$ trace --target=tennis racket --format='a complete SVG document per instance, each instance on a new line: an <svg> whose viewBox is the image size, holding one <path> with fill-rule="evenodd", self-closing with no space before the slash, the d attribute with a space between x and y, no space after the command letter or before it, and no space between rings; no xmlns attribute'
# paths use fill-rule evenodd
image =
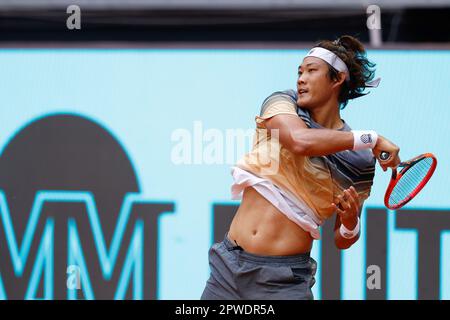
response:
<svg viewBox="0 0 450 320"><path fill-rule="evenodd" d="M398 209L402 207L410 201L422 190L433 174L436 168L437 160L433 154L429 153L425 153L405 162L401 162L398 167L392 170L391 180L386 191L384 201L386 207L390 209ZM381 160L385 160L389 159L390 155L388 152L381 152L380 157ZM397 168L401 168L401 170L397 172Z"/></svg>

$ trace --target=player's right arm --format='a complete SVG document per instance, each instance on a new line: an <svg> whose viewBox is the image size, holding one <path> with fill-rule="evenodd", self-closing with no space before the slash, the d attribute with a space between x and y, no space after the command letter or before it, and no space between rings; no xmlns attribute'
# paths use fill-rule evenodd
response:
<svg viewBox="0 0 450 320"><path fill-rule="evenodd" d="M341 151L352 149L354 141L353 134L349 132L340 131L328 129L309 129L303 120L298 116L287 114L279 114L266 120L265 127L268 130L278 130L278 135L280 143L294 154L308 156L319 156L331 154Z"/></svg>
<svg viewBox="0 0 450 320"><path fill-rule="evenodd" d="M321 156L335 153L346 150L352 150L354 142L353 133L348 131L341 131L329 129L309 129L303 120L298 116L291 114L278 114L265 120L265 128L268 130L278 130L279 142L286 148L296 155L311 156ZM378 158L380 150L388 152L392 155L388 160L382 161L378 159L383 170L388 167L396 167L400 161L398 155L400 148L385 138L379 135L378 137L377 144L374 149L374 153Z"/></svg>

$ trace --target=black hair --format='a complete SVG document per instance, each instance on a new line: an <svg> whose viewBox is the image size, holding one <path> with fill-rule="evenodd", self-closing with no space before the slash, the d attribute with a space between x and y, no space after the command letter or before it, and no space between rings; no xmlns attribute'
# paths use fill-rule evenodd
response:
<svg viewBox="0 0 450 320"><path fill-rule="evenodd" d="M364 91L366 82L372 80L375 74L375 63L369 61L366 56L366 52L362 43L354 37L345 34L334 41L326 40L319 41L316 46L324 48L331 51L344 61L350 73L350 80L343 83L338 99L341 109L344 109L348 103L348 100L361 96L363 91ZM330 79L335 80L339 79L338 74L339 72L330 65L329 68L329 75Z"/></svg>

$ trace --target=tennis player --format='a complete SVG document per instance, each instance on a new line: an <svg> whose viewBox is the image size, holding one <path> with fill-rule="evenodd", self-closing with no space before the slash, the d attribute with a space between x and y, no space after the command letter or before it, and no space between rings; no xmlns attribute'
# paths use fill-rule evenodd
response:
<svg viewBox="0 0 450 320"><path fill-rule="evenodd" d="M361 222L360 215L364 200L369 196L375 172L375 163L377 158L384 171L399 164L399 147L372 130L354 130L340 117L340 112L347 104L349 100L362 96L365 88L377 86L380 79L373 80L375 65L368 60L363 46L355 37L343 36L334 41L321 41L307 53L298 70L297 89L273 93L263 102L260 115L256 117L256 131L252 151L245 155L232 169L233 182L232 191L233 198L242 200L224 240L213 245L209 251L209 262L211 273L200 299L314 299L311 289L315 282L316 262L309 256L314 240L320 239L319 227L335 214L335 245L340 249L347 249L359 239ZM386 160L378 159L381 151L389 151L390 157Z"/></svg>

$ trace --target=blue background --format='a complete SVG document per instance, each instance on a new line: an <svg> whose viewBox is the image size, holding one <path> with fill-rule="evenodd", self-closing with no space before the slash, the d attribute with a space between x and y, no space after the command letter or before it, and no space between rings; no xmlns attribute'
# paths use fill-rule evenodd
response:
<svg viewBox="0 0 450 320"><path fill-rule="evenodd" d="M75 113L95 120L110 130L126 149L135 168L143 196L149 199L175 202L176 213L162 216L159 223L159 299L199 299L209 273L207 254L211 241L212 204L219 202L239 203L230 199L230 163L206 165L176 165L171 160L171 151L175 144L170 137L177 128L193 131L194 121L201 121L204 131L210 129L254 129L254 119L264 98L274 91L295 88L298 66L307 50L228 50L86 49L1 49L0 54L0 148L4 148L11 136L30 121L49 113ZM379 50L368 52L369 58L377 64L377 76L383 77L380 86L367 96L350 102L340 116L354 129L373 129L397 143L405 160L423 152L433 152L439 159L437 171L425 189L408 207L413 208L450 209L450 200L448 188L450 159L449 143L450 97L450 51ZM417 295L417 234L413 231L396 230L393 223L395 217L393 213L389 216L388 275L388 299L415 299ZM344 299L365 299L364 226L362 236L358 243L344 253L342 294ZM441 299L450 299L450 232L443 232L441 239ZM382 207L384 192L390 176L378 167L371 196L365 203L366 207ZM315 243L312 254L319 264L320 275L319 242ZM316 298L320 299L320 276L313 290Z"/></svg>

